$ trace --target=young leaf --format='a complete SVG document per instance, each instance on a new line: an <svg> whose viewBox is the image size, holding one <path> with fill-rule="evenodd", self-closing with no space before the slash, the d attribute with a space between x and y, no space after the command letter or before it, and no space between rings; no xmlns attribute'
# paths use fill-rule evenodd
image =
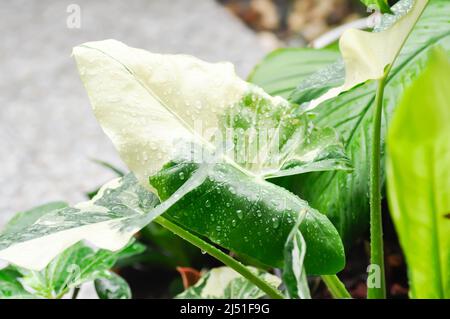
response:
<svg viewBox="0 0 450 319"><path fill-rule="evenodd" d="M19 272L12 267L7 267L0 270L0 299L31 299L36 298L24 288L22 284L18 279L22 276Z"/></svg>
<svg viewBox="0 0 450 319"><path fill-rule="evenodd" d="M309 102L308 109L313 109L325 101L331 99L361 83L371 80L381 79L385 73L385 69L393 64L408 36L427 5L428 0L405 0L400 7L403 12L394 16L395 22L388 28L374 32L369 32L356 29L350 29L344 32L339 41L340 50L345 66L345 76L344 85L331 89L316 99ZM410 5L410 8L405 8L406 5Z"/></svg>
<svg viewBox="0 0 450 319"><path fill-rule="evenodd" d="M112 250L119 250L127 244L133 234L144 226L139 223L142 218L159 202L157 198L137 183L135 177L131 174L106 184L92 200L72 207L60 208L47 212L43 215L33 224L22 228L15 232L10 232L0 235L0 258L28 269L41 270L58 254L81 240L86 240L101 248Z"/></svg>
<svg viewBox="0 0 450 319"><path fill-rule="evenodd" d="M369 9L374 10L378 10L383 13L391 13L390 7L388 3L388 0L361 0L361 2L365 4L368 8Z"/></svg>
<svg viewBox="0 0 450 319"><path fill-rule="evenodd" d="M319 50L308 48L282 48L274 51L266 56L253 70L248 79L248 81L264 88L267 93L274 96L277 95L287 98L300 82L317 71L335 62L340 56L338 50L324 49Z"/></svg>
<svg viewBox="0 0 450 319"><path fill-rule="evenodd" d="M209 270L194 286L189 288L177 296L178 299L257 299L262 297L266 294L257 287L232 269L227 267L220 267ZM281 281L278 277L252 267L248 267L257 275L275 287L279 286Z"/></svg>
<svg viewBox="0 0 450 319"><path fill-rule="evenodd" d="M131 290L127 282L123 278L116 274L110 271L106 271L94 281L96 291L100 299L131 299Z"/></svg>
<svg viewBox="0 0 450 319"><path fill-rule="evenodd" d="M237 77L231 64L226 63L210 64L188 56L155 54L128 47L118 41L108 40L83 44L75 48L74 53L82 79L90 97L96 116L106 133L117 147L122 158L143 184L151 187L163 201L162 206L171 200L168 214L180 224L209 238L222 246L244 254L253 255L264 263L280 265L283 261L282 250L286 238L291 228L290 221L307 204L288 192L263 180L265 178L332 169L349 169L349 163L342 150L340 141L333 129L313 127L310 115L279 97L273 98L260 89L245 82ZM308 209L311 213L307 221L311 222L305 231L311 234L304 237L315 242L307 244L314 249L307 257L312 272L334 273L342 268L344 260L339 237L329 222L315 211ZM248 223L257 224L260 231L250 232L247 241L242 241L244 227L248 233ZM233 219L245 214L246 222L232 231ZM280 225L276 238L268 248L263 247L268 237ZM211 195L208 206L198 207L197 197L206 201ZM223 188L223 195L217 197L216 188ZM206 225L207 215L217 220ZM331 261L324 264L324 258ZM275 132L267 135L272 128ZM258 139L265 134L266 139Z"/></svg>
<svg viewBox="0 0 450 319"><path fill-rule="evenodd" d="M31 271L24 269L19 269L23 276L22 280L24 284L32 289L36 295L46 298L59 298L66 294L70 289L77 287L86 282L93 281L107 275L105 272L113 267L117 260L124 255L129 255L133 252L139 251L134 248L135 243L131 243L121 251L113 252L106 250L95 250L81 242L79 242L66 250L58 256L44 269L40 271Z"/></svg>
<svg viewBox="0 0 450 319"><path fill-rule="evenodd" d="M447 52L434 49L425 69L406 92L393 116L387 139L388 158L387 175L389 202L392 215L408 265L408 275L410 282L410 297L415 298L450 298L450 220L448 216L450 209L450 88L450 60Z"/></svg>
<svg viewBox="0 0 450 319"><path fill-rule="evenodd" d="M347 153L351 158L355 170L351 174L337 171L333 172L315 173L300 176L295 181L295 192L308 201L311 206L326 214L337 228L345 243L349 243L357 236L366 230L368 225L369 209L367 195L369 191L369 148L371 137L372 109L374 105L376 87L374 82L368 82L342 94L335 98L325 102L314 109L318 116L314 119L315 125L336 127L343 138ZM384 120L382 133L384 137L384 129L404 90L421 73L430 47L440 45L448 54L450 50L450 24L447 13L450 9L450 2L435 0L430 3L410 36L390 73L386 85L383 104L384 108ZM400 7L404 7L405 2L401 1L391 9L397 13ZM390 21L386 16L381 24L388 25ZM296 100L294 95L294 102L301 102Z"/></svg>
<svg viewBox="0 0 450 319"><path fill-rule="evenodd" d="M302 219L301 215L299 219L289 235L284 248L284 253L285 259L283 273L283 279L288 295L292 299L309 299L311 298L304 265L304 261L306 250L306 244L301 233L298 228L298 226Z"/></svg>

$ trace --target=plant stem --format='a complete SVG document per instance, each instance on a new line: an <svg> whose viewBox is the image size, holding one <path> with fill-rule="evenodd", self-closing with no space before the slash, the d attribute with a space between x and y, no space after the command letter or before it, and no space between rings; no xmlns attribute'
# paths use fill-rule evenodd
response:
<svg viewBox="0 0 450 319"><path fill-rule="evenodd" d="M79 287L75 287L72 294L71 299L77 299L78 294L80 290L80 289Z"/></svg>
<svg viewBox="0 0 450 319"><path fill-rule="evenodd" d="M372 140L370 170L370 237L371 243L370 247L371 255L371 264L378 266L379 273L374 273L375 276L379 275L379 280L375 280L375 285L368 281L372 279L369 276L367 281L368 291L367 296L371 299L386 299L386 288L384 262L383 234L382 223L381 198L381 174L380 170L381 162L381 131L383 104L383 98L385 83L388 71L384 75L378 82L372 126Z"/></svg>
<svg viewBox="0 0 450 319"><path fill-rule="evenodd" d="M345 286L336 275L322 275L321 277L334 299L347 299L352 298Z"/></svg>
<svg viewBox="0 0 450 319"><path fill-rule="evenodd" d="M185 240L199 248L213 257L217 259L243 276L263 291L270 297L274 299L282 299L285 297L277 289L253 273L245 266L239 262L212 245L208 243L177 225L160 216L153 220L160 225L171 231Z"/></svg>

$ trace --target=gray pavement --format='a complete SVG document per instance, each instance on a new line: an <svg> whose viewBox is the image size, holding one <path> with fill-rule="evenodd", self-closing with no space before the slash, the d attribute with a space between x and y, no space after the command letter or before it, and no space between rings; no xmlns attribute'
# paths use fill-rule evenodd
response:
<svg viewBox="0 0 450 319"><path fill-rule="evenodd" d="M264 55L261 45L254 34L213 0L131 0L94 1L80 0L41 0L37 1L3 0L0 6L0 28L2 35L0 45L0 226L15 212L53 200L64 200L74 203L84 200L84 192L92 189L113 177L112 173L90 162L89 157L109 161L123 167L114 149L95 121L70 53L73 46L87 41L115 38L133 46L144 48L155 52L192 54L209 61L227 60L235 63L239 74L245 76L256 62ZM71 29L67 27L67 6L74 3L81 7L81 29Z"/></svg>

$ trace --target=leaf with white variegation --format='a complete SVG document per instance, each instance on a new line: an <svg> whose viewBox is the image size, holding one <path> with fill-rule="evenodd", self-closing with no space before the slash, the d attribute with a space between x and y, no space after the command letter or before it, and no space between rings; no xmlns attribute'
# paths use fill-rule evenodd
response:
<svg viewBox="0 0 450 319"><path fill-rule="evenodd" d="M265 293L262 291L252 283L232 269L227 267L219 267L210 270L205 274L201 278L194 286L190 287L180 294L175 297L179 299L257 299L265 296ZM260 278L276 288L280 285L281 281L278 277L258 269L252 267L248 267L253 273L257 274Z"/></svg>
<svg viewBox="0 0 450 319"><path fill-rule="evenodd" d="M124 247L130 240L134 233L144 226L141 222L142 218L160 202L156 197L141 186L133 175L129 174L123 178L119 178L103 186L97 195L92 200L71 207L57 208L46 212L31 225L27 224L13 232L9 232L0 235L0 258L25 268L40 271L58 254L81 240L86 240L101 248L116 251Z"/></svg>
<svg viewBox="0 0 450 319"><path fill-rule="evenodd" d="M18 268L21 273L24 285L32 289L35 295L47 298L60 298L66 294L70 289L78 287L84 283L93 281L99 278L106 277L105 273L114 266L118 259L123 255L131 255L139 253L143 247L139 244L132 241L123 249L116 252L112 252L104 249L96 250L80 242L67 249L50 262L42 271L31 271L26 269Z"/></svg>
<svg viewBox="0 0 450 319"><path fill-rule="evenodd" d="M95 280L95 288L98 295L100 299L131 299L131 290L127 282L121 277L117 273L106 271Z"/></svg>
<svg viewBox="0 0 450 319"><path fill-rule="evenodd" d="M0 270L0 299L32 299L36 297L25 289L19 279L22 275L17 270L12 267L7 267Z"/></svg>
<svg viewBox="0 0 450 319"><path fill-rule="evenodd" d="M311 248L306 257L311 273L334 273L343 267L344 259L339 237L329 222L316 211L308 207L307 203L283 189L265 181L265 178L333 169L349 170L349 164L334 129L313 127L310 115L279 97L271 97L259 88L245 82L237 77L230 63L211 64L185 55L160 55L129 47L117 41L108 40L84 44L74 49L74 55L96 116L105 132L112 140L124 161L143 184L156 192L164 204L172 200L165 217L189 229L205 236L222 246L270 265L278 266L283 264L282 249L298 213L303 207L309 212L302 229ZM254 231L248 228L249 224L255 225ZM177 195L183 186L184 191Z"/></svg>
<svg viewBox="0 0 450 319"><path fill-rule="evenodd" d="M284 255L285 260L282 278L287 290L288 296L292 299L309 299L311 298L304 265L304 260L307 249L306 244L301 233L298 228L299 225L304 217L301 213L299 219L289 235L284 248Z"/></svg>

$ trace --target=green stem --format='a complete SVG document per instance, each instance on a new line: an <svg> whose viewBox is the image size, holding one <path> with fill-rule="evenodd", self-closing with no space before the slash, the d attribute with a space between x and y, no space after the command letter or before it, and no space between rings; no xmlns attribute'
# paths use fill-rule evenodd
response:
<svg viewBox="0 0 450 319"><path fill-rule="evenodd" d="M383 235L382 222L381 199L381 131L384 90L388 69L383 77L378 81L372 127L372 140L370 170L370 236L371 244L370 248L371 254L371 264L378 266L375 273L369 275L367 284L368 288L368 298L373 299L386 299L386 288L384 262ZM372 276L381 276L372 282Z"/></svg>
<svg viewBox="0 0 450 319"><path fill-rule="evenodd" d="M322 275L321 277L334 299L347 299L352 298L345 286L336 275Z"/></svg>
<svg viewBox="0 0 450 319"><path fill-rule="evenodd" d="M153 220L160 225L171 231L185 240L199 248L213 257L217 259L243 276L263 291L270 297L274 299L282 299L285 297L277 289L251 272L248 268L239 262L215 247L177 225L160 216Z"/></svg>
<svg viewBox="0 0 450 319"><path fill-rule="evenodd" d="M72 294L71 299L77 299L78 294L80 290L80 289L79 287L75 287Z"/></svg>

